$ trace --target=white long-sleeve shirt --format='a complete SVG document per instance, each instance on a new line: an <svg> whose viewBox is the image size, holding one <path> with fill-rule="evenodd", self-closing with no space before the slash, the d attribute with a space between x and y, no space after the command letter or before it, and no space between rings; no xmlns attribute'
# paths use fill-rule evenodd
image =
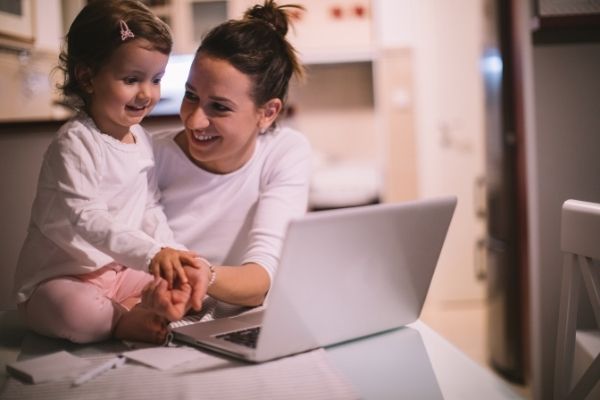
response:
<svg viewBox="0 0 600 400"><path fill-rule="evenodd" d="M278 264L282 243L289 220L304 214L307 210L311 153L309 143L302 134L289 128L279 128L258 137L253 156L243 167L229 174L214 174L201 169L193 163L174 142L175 132L155 136L154 144L159 188L161 192L161 201L170 226L178 242L195 251L216 265L237 265L254 262L264 267L272 279Z"/></svg>
<svg viewBox="0 0 600 400"><path fill-rule="evenodd" d="M54 277L87 273L113 262L137 269L146 270L151 259L163 246L177 247L158 201L155 179L150 172L154 166L152 147L146 132L138 125L131 128L136 143L126 144L100 132L91 118L84 114L80 114L62 126L46 151L39 176L36 196L32 208L28 233L20 254L15 277L15 286L18 303L25 301L40 282Z"/></svg>

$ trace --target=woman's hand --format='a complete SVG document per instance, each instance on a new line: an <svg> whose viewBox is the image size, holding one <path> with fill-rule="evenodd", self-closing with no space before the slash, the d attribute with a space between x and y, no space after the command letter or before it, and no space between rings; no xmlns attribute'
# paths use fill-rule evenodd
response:
<svg viewBox="0 0 600 400"><path fill-rule="evenodd" d="M192 291L192 287L187 283L177 282L173 288L169 289L165 280L161 278L155 278L153 282L148 283L142 292L142 306L151 310L157 314L171 321L175 321L180 319L186 314L190 307L190 299Z"/></svg>
<svg viewBox="0 0 600 400"><path fill-rule="evenodd" d="M212 274L210 270L208 261L202 258L197 258L197 264L200 268L187 267L189 266L184 267L186 273L191 287L191 293L189 306L196 311L200 310L202 306L202 302L207 293L210 280Z"/></svg>
<svg viewBox="0 0 600 400"><path fill-rule="evenodd" d="M172 248L164 247L152 258L149 267L149 272L156 277L154 278L163 277L166 281L169 289L173 289L173 282L176 277L181 283L188 283L188 277L183 267L186 266L194 268L200 268L201 263L198 260L196 252L177 250Z"/></svg>

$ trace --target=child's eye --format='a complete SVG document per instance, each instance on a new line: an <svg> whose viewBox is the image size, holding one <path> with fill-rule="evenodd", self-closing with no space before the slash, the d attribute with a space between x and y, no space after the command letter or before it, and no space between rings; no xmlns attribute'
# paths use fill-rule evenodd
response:
<svg viewBox="0 0 600 400"><path fill-rule="evenodd" d="M125 84L130 85L134 84L139 80L135 77L125 77L123 80Z"/></svg>
<svg viewBox="0 0 600 400"><path fill-rule="evenodd" d="M163 78L156 78L152 80L153 84L158 85L161 83L161 79Z"/></svg>
<svg viewBox="0 0 600 400"><path fill-rule="evenodd" d="M186 90L184 94L184 98L190 101L194 102L198 101L198 96L192 92L188 90Z"/></svg>

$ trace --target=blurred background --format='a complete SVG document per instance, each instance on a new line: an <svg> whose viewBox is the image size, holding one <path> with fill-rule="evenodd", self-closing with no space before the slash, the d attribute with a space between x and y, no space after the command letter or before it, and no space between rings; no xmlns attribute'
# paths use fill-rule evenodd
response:
<svg viewBox="0 0 600 400"><path fill-rule="evenodd" d="M294 82L281 123L291 125L305 134L315 150L309 207L316 210L448 195L458 196L458 205L421 318L471 357L514 385L525 397L537 399L551 398L561 259L559 240L560 206L568 198L600 202L600 117L600 0L294 0L306 10L294 12L290 37L307 69L307 82ZM86 0L0 0L0 182L3 190L0 205L0 249L4 259L0 284L0 309L14 309L10 296L14 268L27 225L42 155L56 130L70 115L53 87L60 77L54 70L63 35ZM178 112L189 65L204 32L227 19L239 17L255 0L158 0L145 2L173 28L175 47L163 81L161 102L143 124L150 132L180 128Z"/></svg>

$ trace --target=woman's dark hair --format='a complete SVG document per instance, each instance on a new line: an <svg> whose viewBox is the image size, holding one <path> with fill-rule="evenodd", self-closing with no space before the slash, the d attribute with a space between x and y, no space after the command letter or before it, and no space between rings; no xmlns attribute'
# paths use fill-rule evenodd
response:
<svg viewBox="0 0 600 400"><path fill-rule="evenodd" d="M292 45L285 39L290 21L289 9L304 10L301 6L292 4L279 6L272 0L265 0L264 4L251 7L245 13L243 19L237 20L230 20L214 28L206 35L196 53L204 54L227 61L238 70L251 78L253 85L251 96L255 104L259 106L274 98L278 98L285 102L291 77L296 74L300 79L303 75L303 69Z"/></svg>
<svg viewBox="0 0 600 400"><path fill-rule="evenodd" d="M106 64L113 53L120 45L130 40L145 39L150 43L151 49L168 55L172 48L172 38L168 26L151 12L145 5L138 1L132 0L94 0L85 6L76 17L70 27L65 39L65 43L59 57L59 68L64 74L63 84L59 86L63 93L66 102L77 108L86 106L88 95L84 88L77 78L75 69L80 66L87 67L94 75ZM133 33L133 37L122 37L123 23Z"/></svg>

